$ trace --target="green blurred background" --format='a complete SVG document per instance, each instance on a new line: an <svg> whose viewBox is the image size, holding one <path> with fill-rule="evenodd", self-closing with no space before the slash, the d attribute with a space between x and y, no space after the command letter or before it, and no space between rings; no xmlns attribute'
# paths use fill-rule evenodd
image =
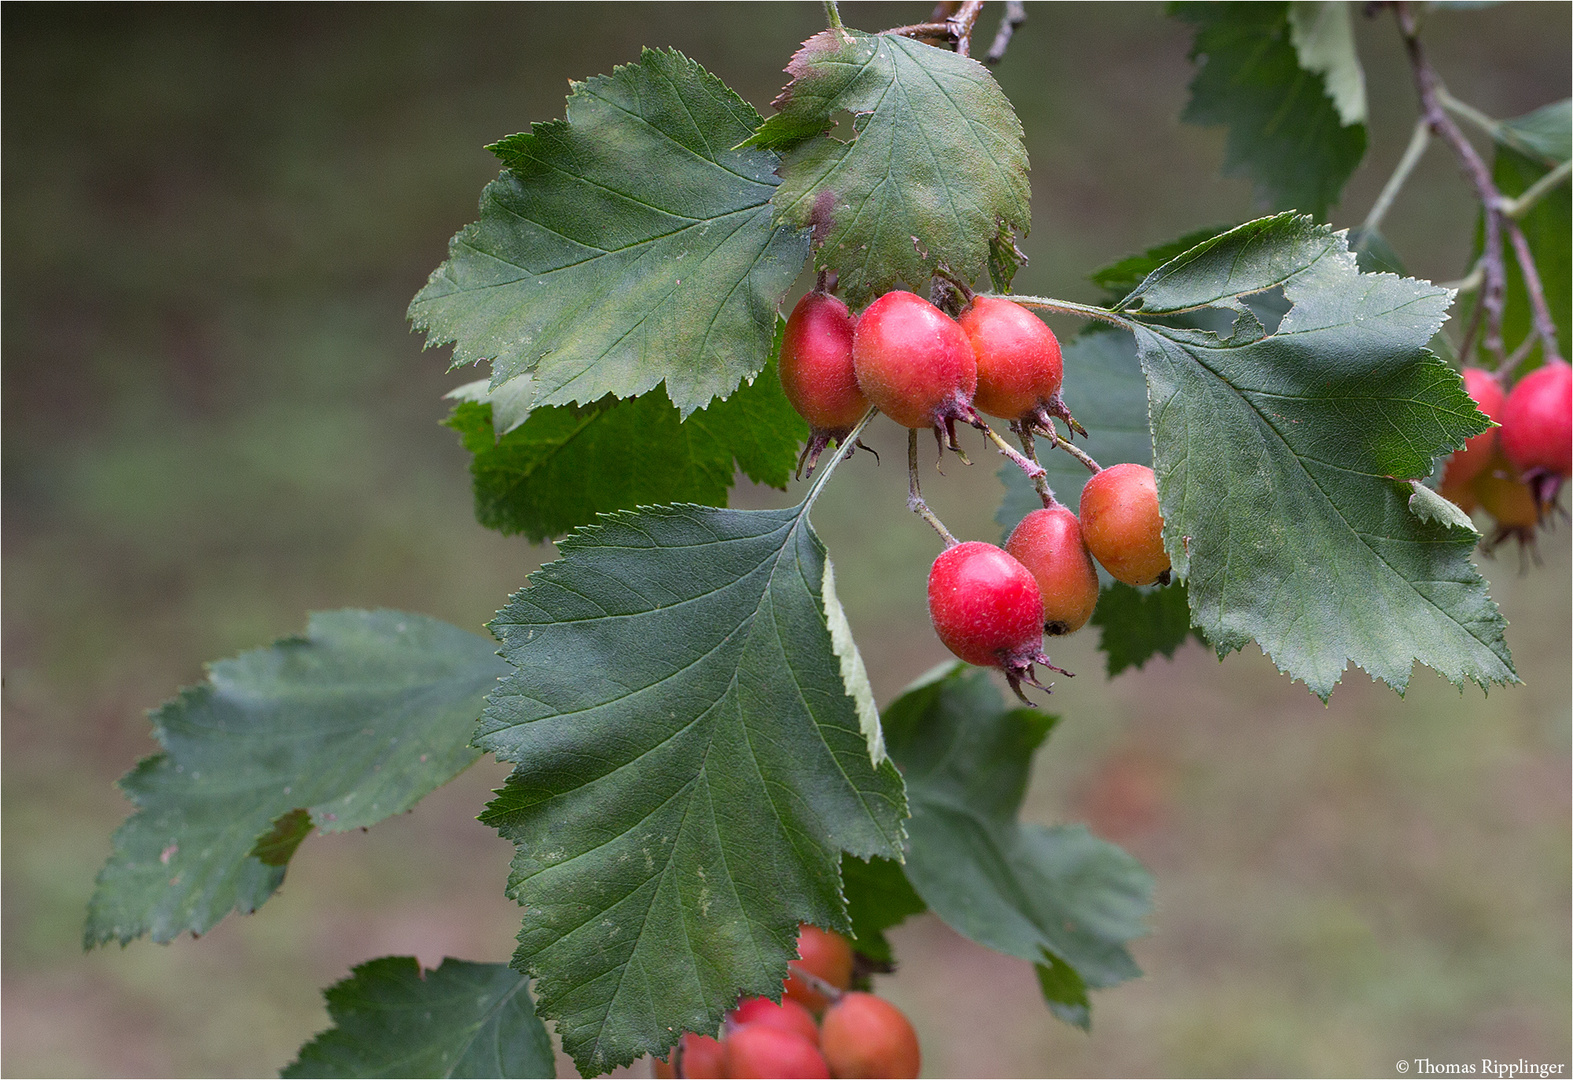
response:
<svg viewBox="0 0 1573 1080"><path fill-rule="evenodd" d="M476 629L551 551L486 533L471 518L466 457L439 421L442 392L467 379L408 333L402 312L498 168L482 144L561 113L567 83L635 58L641 44L678 46L765 110L794 44L823 26L819 5L6 6L3 15L4 1071L6 1075L259 1075L276 1071L326 1020L318 991L360 961L389 953L507 958L518 917L501 892L510 848L472 818L503 770L487 760L399 821L302 845L282 892L253 917L229 919L203 940L81 953L83 907L126 805L112 782L153 747L142 712L202 676L202 663L299 630L309 609L396 605ZM1153 934L1135 947L1146 978L1097 996L1090 1036L1050 1019L1028 966L970 945L928 916L894 932L902 969L878 987L915 1017L931 1075L1391 1075L1398 1058L1568 1060L1570 1037L1569 547L1563 526L1526 576L1513 552L1485 562L1525 686L1462 694L1421 670L1405 700L1354 671L1326 709L1252 648L1220 664L1197 646L1108 682L1088 630L1054 653L1078 678L1060 681L1051 705L1067 719L1041 758L1026 812L1035 821L1083 820L1143 858L1157 879ZM1109 260L1200 226L1252 216L1249 186L1219 177L1224 134L1180 125L1190 32L1151 5L1035 5L998 74L1026 124L1036 212L1019 290L1092 301L1085 273ZM945 655L924 616L923 581L935 538L904 510L900 434L887 427L876 440L886 459L845 468L815 513L881 701ZM1569 5L1531 4L1437 14L1428 32L1434 61L1456 95L1504 118L1569 94ZM1467 269L1474 211L1451 159L1433 149L1384 228L1415 274L1445 281ZM1402 150L1417 110L1390 18L1356 21L1372 102L1371 148L1333 221L1358 224ZM928 482L936 508L963 537L993 539L999 489L986 453ZM872 29L926 18L927 5L843 5L847 24ZM743 487L738 504L780 504L792 495Z"/></svg>

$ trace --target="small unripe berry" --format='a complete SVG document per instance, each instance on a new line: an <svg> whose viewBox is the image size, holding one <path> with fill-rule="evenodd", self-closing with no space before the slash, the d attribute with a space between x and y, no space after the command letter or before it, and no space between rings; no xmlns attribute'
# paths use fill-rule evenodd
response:
<svg viewBox="0 0 1573 1080"><path fill-rule="evenodd" d="M1504 456L1518 469L1533 493L1542 515L1573 470L1573 371L1565 361L1553 360L1527 375L1513 387L1501 409L1499 443Z"/></svg>
<svg viewBox="0 0 1573 1080"><path fill-rule="evenodd" d="M855 992L846 994L825 1013L820 1046L834 1075L839 1078L916 1078L921 1068L921 1053L916 1033L909 1021L894 1005L872 994Z"/></svg>
<svg viewBox="0 0 1573 1080"><path fill-rule="evenodd" d="M726 1076L723 1044L714 1038L694 1033L686 1033L666 1061L656 1060L654 1070L656 1077L666 1080L682 1077L691 1080L719 1080Z"/></svg>
<svg viewBox="0 0 1573 1080"><path fill-rule="evenodd" d="M870 401L899 424L912 429L931 428L955 446L954 423L958 418L970 423L978 416L971 402L977 386L977 365L966 335L957 322L926 300L911 292L893 291L878 298L860 315L854 331L853 356L858 384Z"/></svg>
<svg viewBox="0 0 1573 1080"><path fill-rule="evenodd" d="M1096 605L1099 593L1097 573L1083 539L1080 524L1075 514L1063 505L1057 505L1029 513L1011 533L1005 549L1031 572L1039 587L1044 609L1044 631L1051 635L1070 634L1086 624Z"/></svg>
<svg viewBox="0 0 1573 1080"><path fill-rule="evenodd" d="M956 544L936 558L929 575L928 592L930 618L940 639L956 655L968 663L1001 668L1017 696L1029 703L1019 685L1024 681L1047 690L1032 674L1034 663L1052 667L1042 649L1043 605L1039 588L1030 571L1008 553L993 545L976 541Z"/></svg>
<svg viewBox="0 0 1573 1080"><path fill-rule="evenodd" d="M1001 419L1021 422L1031 429L1052 430L1051 416L1062 417L1072 429L1086 433L1072 418L1060 395L1064 367L1059 344L1051 329L1029 311L1012 301L991 297L976 297L958 319L970 342L977 364L977 388L973 403L978 410Z"/></svg>
<svg viewBox="0 0 1573 1080"><path fill-rule="evenodd" d="M810 474L819 456L832 439L840 444L869 408L869 402L857 385L852 356L854 322L844 302L826 293L812 292L804 296L794 308L784 327L780 357L779 373L784 392L796 411L811 425L811 437L798 461L800 474L806 460Z"/></svg>
<svg viewBox="0 0 1573 1080"><path fill-rule="evenodd" d="M1463 447L1450 456L1445 468L1442 488L1458 491L1482 471L1489 462L1497 446L1499 428L1493 427L1468 439ZM1500 418L1506 395L1499 382L1492 373L1479 368L1467 367L1461 372L1466 391L1476 404L1477 408L1489 418L1496 420Z"/></svg>
<svg viewBox="0 0 1573 1080"><path fill-rule="evenodd" d="M1089 479L1082 492L1079 513L1083 538L1090 552L1115 579L1135 587L1156 583L1169 569L1171 564L1162 542L1162 521L1153 471L1146 466L1124 463L1102 469Z"/></svg>
<svg viewBox="0 0 1573 1080"><path fill-rule="evenodd" d="M729 1034L724 1043L726 1076L733 1078L802 1078L806 1080L830 1080L829 1068L819 1048L811 1041L796 1033L777 1027L755 1024L738 1028Z"/></svg>
<svg viewBox="0 0 1573 1080"><path fill-rule="evenodd" d="M842 990L851 986L854 962L854 955L850 943L840 935L809 924L801 924L798 940L798 958L790 964ZM821 1011L828 1005L828 999L797 976L789 976L784 985L785 997L816 1013Z"/></svg>
<svg viewBox="0 0 1573 1080"><path fill-rule="evenodd" d="M778 1004L764 997L749 997L740 1002L730 1015L730 1023L737 1027L754 1024L761 1024L782 1028L800 1035L817 1044L819 1037L819 1029L813 1015L804 1005L789 999Z"/></svg>
<svg viewBox="0 0 1573 1080"><path fill-rule="evenodd" d="M1531 486L1522 480L1505 457L1498 453L1487 468L1473 480L1470 486L1480 505L1493 519L1497 529L1481 545L1488 552L1509 539L1516 539L1521 549L1535 550L1535 529L1542 516L1542 509Z"/></svg>

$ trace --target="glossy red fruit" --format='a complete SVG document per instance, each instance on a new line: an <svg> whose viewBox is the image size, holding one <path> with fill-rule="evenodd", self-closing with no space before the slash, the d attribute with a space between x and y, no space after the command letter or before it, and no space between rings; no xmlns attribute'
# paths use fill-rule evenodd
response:
<svg viewBox="0 0 1573 1080"><path fill-rule="evenodd" d="M738 1026L761 1024L777 1027L797 1033L817 1044L819 1037L819 1029L812 1013L804 1005L789 999L778 1004L763 997L750 997L740 1002L730 1015L731 1025Z"/></svg>
<svg viewBox="0 0 1573 1080"><path fill-rule="evenodd" d="M926 300L911 292L895 291L879 297L860 315L854 331L853 358L858 384L870 401L899 424L912 429L933 428L942 441L955 448L954 423L959 419L970 423L979 418L972 404L977 385L977 365L967 336L958 323Z"/></svg>
<svg viewBox="0 0 1573 1080"><path fill-rule="evenodd" d="M781 383L788 400L811 427L811 437L798 461L800 475L806 462L810 475L820 454L833 439L839 446L870 405L857 383L852 352L854 321L844 302L833 296L813 291L802 298L794 308L784 327L779 367Z"/></svg>
<svg viewBox="0 0 1573 1080"><path fill-rule="evenodd" d="M731 1032L723 1044L725 1052L725 1075L734 1078L812 1078L826 1080L831 1076L827 1063L817 1045L800 1035L781 1028L764 1025L748 1025Z"/></svg>
<svg viewBox="0 0 1573 1080"><path fill-rule="evenodd" d="M1079 513L1083 538L1090 552L1115 579L1134 586L1152 585L1167 573L1171 564L1162 542L1162 521L1153 470L1145 466L1125 463L1102 469L1089 479L1082 492Z"/></svg>
<svg viewBox="0 0 1573 1080"><path fill-rule="evenodd" d="M941 553L930 570L928 593L930 618L941 641L957 656L969 663L1003 669L1014 693L1030 705L1021 688L1022 681L1047 690L1033 675L1034 663L1054 667L1042 650L1043 602L1034 576L1014 557L994 545L976 541L957 544Z"/></svg>
<svg viewBox="0 0 1573 1080"><path fill-rule="evenodd" d="M833 1074L839 1078L916 1078L921 1068L921 1054L916 1032L902 1012L889 1002L871 994L853 992L847 994L826 1012L822 1028L821 1047Z"/></svg>
<svg viewBox="0 0 1573 1080"><path fill-rule="evenodd" d="M723 1043L713 1038L693 1033L686 1033L666 1061L656 1060L654 1070L655 1076L667 1080L683 1077L693 1080L719 1080L726 1076Z"/></svg>
<svg viewBox="0 0 1573 1080"><path fill-rule="evenodd" d="M851 985L854 961L853 949L847 939L838 934L807 924L801 924L798 940L798 958L792 962L792 967L801 969L843 991ZM829 1003L828 998L800 978L791 975L784 983L785 998L793 1001L816 1013L823 1011Z"/></svg>
<svg viewBox="0 0 1573 1080"><path fill-rule="evenodd" d="M1044 608L1044 631L1050 635L1070 634L1085 625L1093 612L1099 595L1099 584L1095 567L1083 539L1079 520L1069 508L1058 505L1031 512L1017 525L1007 541L1005 550L1029 570L1038 584Z"/></svg>
<svg viewBox="0 0 1573 1080"><path fill-rule="evenodd" d="M1489 462L1497 446L1499 428L1493 427L1480 434L1470 437L1462 448L1451 455L1446 463L1442 487L1459 491L1484 469ZM1468 367L1461 372L1466 390L1480 411L1493 420L1499 420L1506 397L1500 383L1493 374L1480 368Z"/></svg>
<svg viewBox="0 0 1573 1080"><path fill-rule="evenodd" d="M1070 414L1061 397L1063 363L1059 344L1051 329L1028 310L1011 301L992 297L976 297L960 317L959 323L967 335L977 363L977 388L973 403L980 412L1026 425L1029 429L1052 431L1051 417L1060 417L1074 430L1087 434Z"/></svg>
<svg viewBox="0 0 1573 1080"><path fill-rule="evenodd" d="M1517 539L1521 549L1535 550L1535 529L1542 516L1542 510L1530 485L1524 482L1505 458L1499 453L1487 468L1471 482L1470 488L1482 508L1493 518L1496 528L1483 544L1485 550L1490 551L1509 539Z"/></svg>
<svg viewBox="0 0 1573 1080"><path fill-rule="evenodd" d="M1543 513L1573 469L1573 371L1565 361L1553 360L1525 376L1513 387L1501 409L1499 443L1504 455L1520 472L1534 494L1537 505Z"/></svg>

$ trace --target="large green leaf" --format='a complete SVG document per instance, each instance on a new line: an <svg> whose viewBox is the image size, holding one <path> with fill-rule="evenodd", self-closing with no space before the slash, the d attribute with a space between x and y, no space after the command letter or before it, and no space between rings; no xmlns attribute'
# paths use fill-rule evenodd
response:
<svg viewBox="0 0 1573 1080"><path fill-rule="evenodd" d="M930 674L892 703L883 714L887 745L906 779L912 812L905 874L920 897L943 921L976 942L1039 965L1045 993L1058 1015L1085 1025L1085 989L1107 987L1141 974L1125 944L1146 931L1152 879L1134 858L1079 826L1042 827L1018 821L1033 756L1058 719L1034 709L1007 709L985 671L956 664Z"/></svg>
<svg viewBox="0 0 1573 1080"><path fill-rule="evenodd" d="M461 400L445 423L459 433L470 454L476 516L482 525L542 542L594 520L597 513L677 501L724 505L738 469L755 482L785 489L808 427L788 403L772 362L753 382L683 419L660 388L633 399L608 398L592 406L559 406L534 409L522 425L500 436L494 426L494 404L487 399L483 385L470 387L482 400Z"/></svg>
<svg viewBox="0 0 1573 1080"><path fill-rule="evenodd" d="M563 120L538 125L492 146L507 168L483 193L480 220L461 231L450 244L450 255L412 302L409 316L428 333L428 346L456 341L455 365L492 360L492 387L533 372L537 405L591 404L607 395L636 396L664 382L670 399L685 416L759 372L768 358L776 311L807 257L807 236L795 227L774 225L769 200L776 189L778 156L768 150L738 147L761 121L753 108L700 66L675 51L645 51L639 62L575 85Z"/></svg>
<svg viewBox="0 0 1573 1080"><path fill-rule="evenodd" d="M1090 623L1100 629L1099 648L1105 653L1107 672L1112 678L1131 666L1139 669L1156 654L1170 657L1193 634L1186 587L1180 581L1161 588L1140 589L1115 581L1102 589Z"/></svg>
<svg viewBox="0 0 1573 1080"><path fill-rule="evenodd" d="M1172 13L1198 27L1190 55L1200 63L1182 119L1203 126L1226 125L1228 129L1224 174L1249 176L1259 199L1271 209L1299 209L1324 220L1367 147L1365 123L1343 121L1332 94L1343 104L1351 100L1349 60L1332 61L1325 50L1318 52L1305 33L1301 52L1297 52L1289 4L1281 2L1186 3L1171 4ZM1302 67L1302 53L1320 71ZM1325 71L1336 73L1330 88ZM1299 20L1305 27L1315 20ZM1356 115L1347 103L1346 113Z"/></svg>
<svg viewBox="0 0 1573 1080"><path fill-rule="evenodd" d="M1573 235L1573 191L1566 180L1545 195L1519 222L1533 255L1563 355L1568 354L1573 308L1573 257L1569 238ZM1498 189L1508 197L1520 195L1556 165L1569 160L1570 101L1564 100L1501 124L1493 174ZM1532 311L1517 260L1509 249L1505 259L1508 289L1503 316L1503 335L1511 349L1533 331Z"/></svg>
<svg viewBox="0 0 1573 1080"><path fill-rule="evenodd" d="M1133 322L1148 386L1164 537L1176 574L1187 582L1193 621L1223 655L1254 638L1279 666L1326 699L1350 660L1402 691L1416 659L1458 684L1467 679L1485 685L1517 681L1502 634L1504 623L1469 558L1475 534L1410 512L1411 480L1429 475L1433 461L1488 425L1463 392L1459 376L1424 348L1447 313L1451 293L1435 285L1385 274L1360 274L1341 234L1286 213L1241 226L1178 257L1155 272L1121 305ZM1270 333L1249 297L1282 294L1290 308ZM1233 321L1223 335L1173 323L1203 307Z"/></svg>
<svg viewBox="0 0 1573 1080"><path fill-rule="evenodd" d="M975 60L904 37L829 29L807 40L786 69L792 80L773 104L779 111L762 125L750 144L783 149L782 185L774 198L779 223L814 229L818 265L836 270L843 294L854 309L903 282L921 290L940 267L971 282L990 272L998 289L1006 289L1016 264L1013 235L1025 234L1030 224L1028 165L1020 121L989 71ZM819 136L841 110L855 115L851 142Z"/></svg>
<svg viewBox="0 0 1573 1080"><path fill-rule="evenodd" d="M735 511L695 506L658 507L606 516L560 543L563 558L540 569L491 624L515 670L490 697L476 743L517 766L483 817L518 846L508 891L525 909L515 965L535 976L541 1013L555 1019L565 1048L587 1074L608 1070L647 1053L664 1054L684 1030L714 1031L739 995L778 992L802 922L850 931L838 870L841 853L900 858L906 809L901 779L884 754L872 695L805 505L783 510Z"/></svg>
<svg viewBox="0 0 1573 1080"><path fill-rule="evenodd" d="M887 964L895 959L884 931L926 910L926 906L913 890L905 875L901 864L891 859L876 858L868 861L844 857L841 869L856 952Z"/></svg>
<svg viewBox="0 0 1573 1080"><path fill-rule="evenodd" d="M1527 114L1503 122L1496 128L1496 137L1499 142L1526 156L1537 159L1545 166L1553 166L1568 161L1573 154L1573 99L1562 99Z"/></svg>
<svg viewBox="0 0 1573 1080"><path fill-rule="evenodd" d="M282 1071L283 1077L474 1077L547 1078L555 1076L555 1059L550 1040L530 1001L527 979L506 965L445 959L438 968L423 971L414 957L384 957L355 966L352 975L324 992L333 1026L302 1047L297 1060Z"/></svg>
<svg viewBox="0 0 1573 1080"><path fill-rule="evenodd" d="M288 859L313 825L325 833L362 828L404 811L468 766L477 755L469 743L487 693L508 669L495 653L495 642L427 617L385 610L313 614L305 635L211 665L208 679L150 714L163 753L145 759L120 783L138 810L115 832L113 852L99 875L84 934L86 946L147 935L162 943L184 932L203 933L232 910L250 913L281 884Z"/></svg>

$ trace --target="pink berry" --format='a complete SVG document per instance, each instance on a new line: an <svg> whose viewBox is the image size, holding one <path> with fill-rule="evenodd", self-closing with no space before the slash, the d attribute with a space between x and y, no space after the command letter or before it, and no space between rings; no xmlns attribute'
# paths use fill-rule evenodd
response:
<svg viewBox="0 0 1573 1080"><path fill-rule="evenodd" d="M911 292L895 291L877 298L858 318L853 339L853 358L858 384L871 402L899 424L912 429L932 429L955 449L954 423L958 418L970 423L980 419L971 402L977 386L977 365L968 338L958 323L928 301Z"/></svg>
<svg viewBox="0 0 1573 1080"><path fill-rule="evenodd" d="M1044 607L1045 632L1051 635L1069 634L1081 628L1090 618L1099 597L1099 584L1095 567L1083 539L1079 520L1067 506L1057 505L1029 513L1015 528L1007 541L1006 550L1031 572L1039 587Z"/></svg>
<svg viewBox="0 0 1573 1080"><path fill-rule="evenodd" d="M974 405L984 413L1026 425L1030 429L1053 431L1051 417L1061 417L1072 429L1085 433L1071 415L1060 396L1064 367L1059 344L1051 329L1029 311L1012 301L991 297L976 297L959 319L977 359L978 379Z"/></svg>
<svg viewBox="0 0 1573 1080"><path fill-rule="evenodd" d="M1553 360L1527 375L1513 387L1501 409L1499 443L1506 458L1518 469L1533 492L1537 506L1544 512L1573 470L1573 370L1565 361Z"/></svg>
<svg viewBox="0 0 1573 1080"><path fill-rule="evenodd" d="M833 439L839 446L870 406L857 383L852 354L854 322L844 302L826 293L812 292L802 298L791 313L784 328L779 367L781 383L789 401L811 427L811 437L798 461L800 475L806 462L810 474L822 451Z"/></svg>
<svg viewBox="0 0 1573 1080"><path fill-rule="evenodd" d="M941 553L931 568L928 586L929 612L938 636L953 653L968 663L1002 669L1017 696L1028 702L1020 687L1022 682L1047 690L1033 675L1033 664L1054 667L1042 650L1043 606L1039 588L1030 571L1012 556L994 545L975 541L958 544Z"/></svg>

